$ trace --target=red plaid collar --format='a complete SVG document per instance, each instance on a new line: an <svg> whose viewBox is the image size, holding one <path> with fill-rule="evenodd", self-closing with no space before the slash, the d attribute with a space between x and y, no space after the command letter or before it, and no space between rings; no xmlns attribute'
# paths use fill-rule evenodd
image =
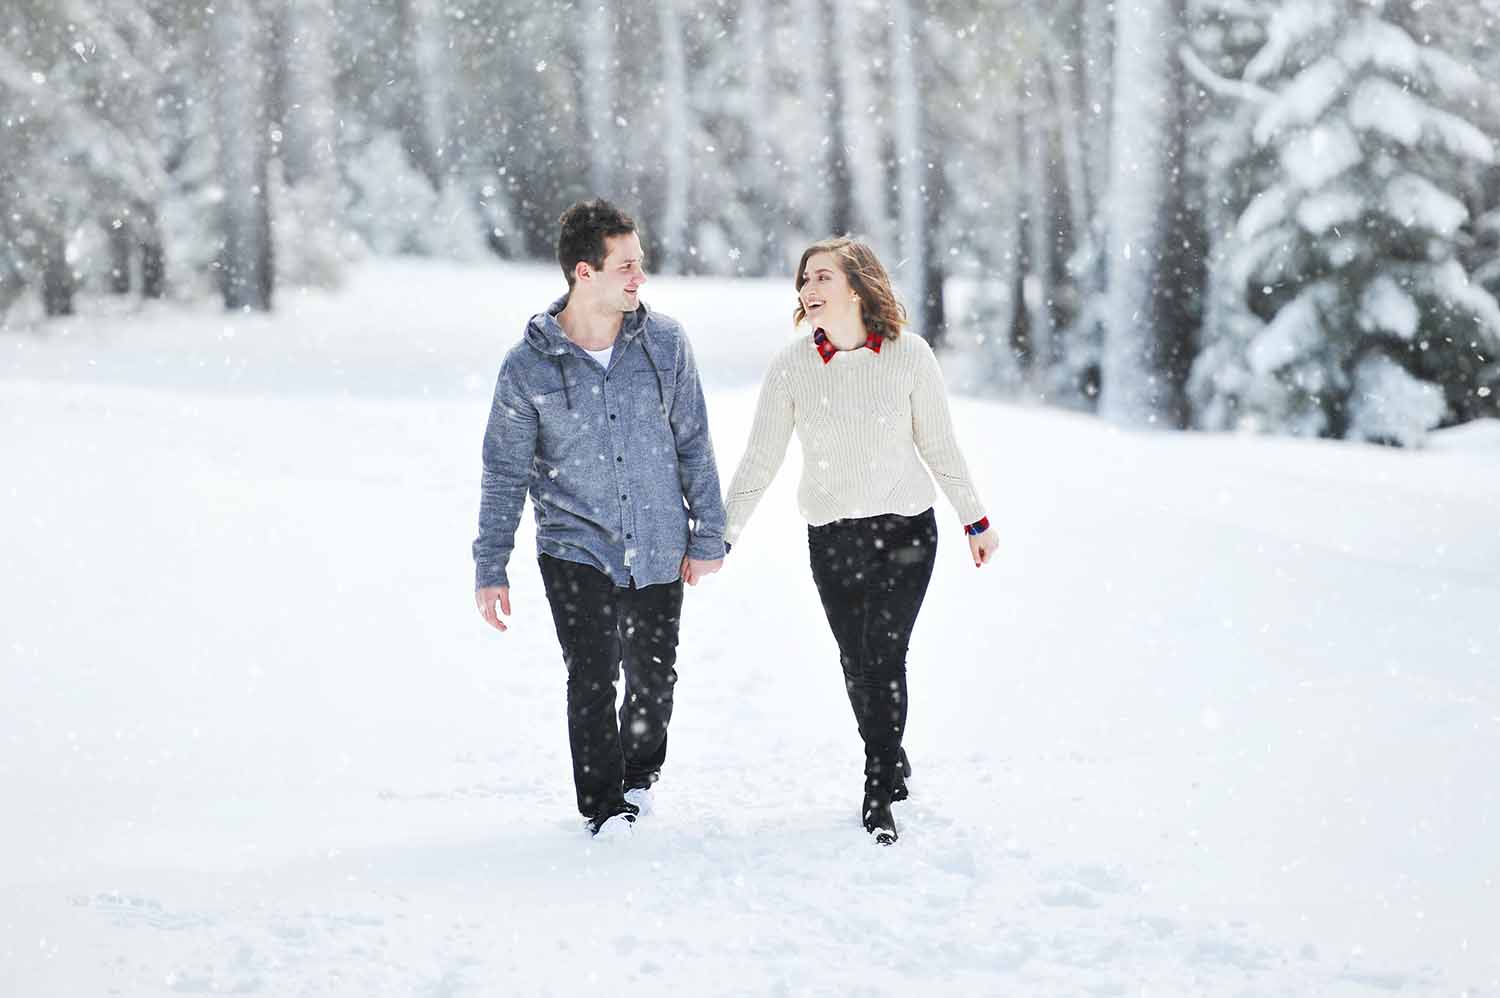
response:
<svg viewBox="0 0 1500 998"><path fill-rule="evenodd" d="M824 364L828 363L839 350L828 338L826 332L821 328L816 328L813 333L813 341ZM879 355L883 342L883 337L876 333L867 333L867 338L863 346Z"/></svg>

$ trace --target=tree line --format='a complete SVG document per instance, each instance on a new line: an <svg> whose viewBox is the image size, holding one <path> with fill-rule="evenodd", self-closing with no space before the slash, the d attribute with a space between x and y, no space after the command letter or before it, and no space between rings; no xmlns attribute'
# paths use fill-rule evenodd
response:
<svg viewBox="0 0 1500 998"><path fill-rule="evenodd" d="M549 0L17 0L0 37L0 313L69 314L80 291L151 297L220 294L229 309L270 309L285 283L333 284L359 255L409 253L460 259L547 259L559 210L577 197L610 196L641 218L655 270L681 274L786 275L806 241L845 231L867 238L891 264L919 332L964 359L971 389L1037 398L1141 426L1241 428L1412 444L1433 428L1500 412L1500 204L1497 0L726 0L635 5Z"/></svg>

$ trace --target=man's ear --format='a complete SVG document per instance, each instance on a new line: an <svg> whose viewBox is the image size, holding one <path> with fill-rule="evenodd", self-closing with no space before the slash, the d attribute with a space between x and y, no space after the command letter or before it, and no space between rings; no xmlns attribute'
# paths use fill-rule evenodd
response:
<svg viewBox="0 0 1500 998"><path fill-rule="evenodd" d="M575 265L574 274L575 280L580 280L591 277L593 272L591 266L585 261L580 260Z"/></svg>

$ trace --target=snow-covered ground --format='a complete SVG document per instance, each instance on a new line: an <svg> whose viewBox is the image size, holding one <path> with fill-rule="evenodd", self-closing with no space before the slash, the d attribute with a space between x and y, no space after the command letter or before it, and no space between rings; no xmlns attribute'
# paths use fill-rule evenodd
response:
<svg viewBox="0 0 1500 998"><path fill-rule="evenodd" d="M796 449L725 571L687 594L671 752L654 813L625 841L591 841L573 812L563 711L563 671L533 558L514 560L515 625L503 636L482 625L470 596L480 440L498 359L562 283L554 269L371 264L340 295L284 293L276 317L227 317L211 305L82 318L0 338L0 995L23 997L242 992L281 996L669 994L1241 995L1500 994L1500 675L1500 466L1493 433L1471 432L1421 454L1298 440L1130 433L1054 411L960 399L954 414L1002 539L999 563L976 572L946 504L939 567L912 645L909 747L916 769L897 847L875 848L858 827L859 747L792 502ZM763 363L786 335L792 290L776 283L656 280L646 298L688 324L705 374L723 477L740 456Z"/></svg>

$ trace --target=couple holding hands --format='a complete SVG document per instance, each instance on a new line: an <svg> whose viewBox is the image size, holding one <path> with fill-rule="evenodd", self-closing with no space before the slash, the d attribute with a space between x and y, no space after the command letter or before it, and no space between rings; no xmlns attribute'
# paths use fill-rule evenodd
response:
<svg viewBox="0 0 1500 998"><path fill-rule="evenodd" d="M812 574L834 636L865 754L861 823L881 845L897 840L891 803L906 799L910 767L901 743L907 715L905 663L909 638L933 571L937 543L933 475L961 520L975 566L988 562L998 544L957 443L936 358L924 339L901 332L906 320L883 267L868 246L842 237L815 243L804 252L794 279L799 298L793 322L810 330L777 353L765 377L746 450L722 502L702 387L687 337L679 324L639 301L645 260L634 220L606 201L573 204L562 216L557 257L567 279L568 293L533 318L502 364L484 439L479 534L473 546L478 610L500 632L511 610L506 569L527 494L533 501L541 573L567 671L568 727L577 803L591 833L628 826L649 803L666 755L683 588L716 571L778 471L794 428L805 457L797 504L807 523ZM616 718L616 685L623 665L626 695Z"/></svg>

